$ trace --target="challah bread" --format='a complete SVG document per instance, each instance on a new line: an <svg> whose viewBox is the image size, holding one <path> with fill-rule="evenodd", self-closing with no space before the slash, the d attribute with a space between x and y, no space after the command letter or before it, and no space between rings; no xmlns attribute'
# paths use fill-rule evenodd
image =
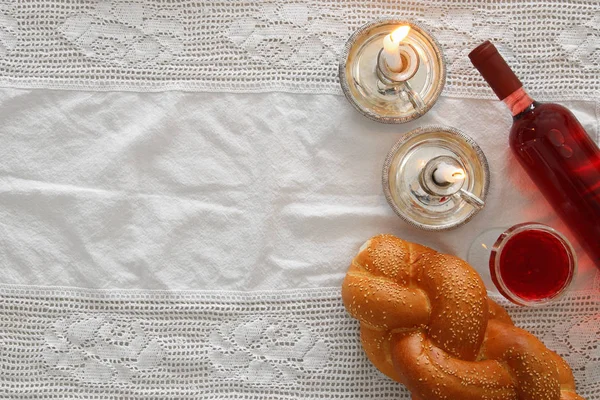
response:
<svg viewBox="0 0 600 400"><path fill-rule="evenodd" d="M484 285L477 273L464 261L456 257L439 253L427 247L405 241L390 235L381 235L372 238L364 245L352 262L342 286L342 298L347 311L360 321L361 342L368 357L377 368L391 378L404 384L411 392L414 400L566 400L583 399L576 394L573 376L565 361L547 348L531 334L514 326L506 311L487 297Z"/></svg>

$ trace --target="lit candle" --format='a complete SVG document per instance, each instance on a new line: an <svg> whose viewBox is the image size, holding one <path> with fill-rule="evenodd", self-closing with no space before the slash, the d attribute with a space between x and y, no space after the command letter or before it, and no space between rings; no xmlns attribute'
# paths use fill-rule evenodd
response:
<svg viewBox="0 0 600 400"><path fill-rule="evenodd" d="M433 178L435 182L442 185L445 184L451 184L456 182L465 178L465 174L463 170L455 167L446 163L442 162L437 167L433 174Z"/></svg>
<svg viewBox="0 0 600 400"><path fill-rule="evenodd" d="M405 39L408 34L410 30L410 26L401 26L385 37L383 41L383 53L385 61L390 70L396 73L402 71L403 67L399 49L400 43Z"/></svg>

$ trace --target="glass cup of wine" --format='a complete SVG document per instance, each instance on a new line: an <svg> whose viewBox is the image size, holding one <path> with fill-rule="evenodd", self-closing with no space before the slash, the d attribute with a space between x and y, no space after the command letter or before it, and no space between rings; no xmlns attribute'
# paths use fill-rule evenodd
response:
<svg viewBox="0 0 600 400"><path fill-rule="evenodd" d="M479 235L472 244L467 257L468 262L479 270L487 288L496 288L498 292L510 301L521 306L542 306L559 299L569 288L577 269L577 260L575 251L567 238L550 226L533 222L526 222L507 228L494 228Z"/></svg>

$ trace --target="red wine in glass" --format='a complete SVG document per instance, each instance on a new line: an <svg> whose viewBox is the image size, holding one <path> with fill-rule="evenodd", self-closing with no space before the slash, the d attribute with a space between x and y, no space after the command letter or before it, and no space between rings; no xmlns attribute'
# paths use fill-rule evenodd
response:
<svg viewBox="0 0 600 400"><path fill-rule="evenodd" d="M495 285L502 295L514 303L521 305L541 305L556 299L562 295L571 283L577 267L576 257L573 248L564 236L550 227L542 224L530 223L525 223L511 227L500 235L492 247L489 260L490 275Z"/></svg>

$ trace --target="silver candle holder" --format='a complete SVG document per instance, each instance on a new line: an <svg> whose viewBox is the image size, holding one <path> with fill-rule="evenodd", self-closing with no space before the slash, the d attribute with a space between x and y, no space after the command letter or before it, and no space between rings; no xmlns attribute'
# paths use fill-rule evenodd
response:
<svg viewBox="0 0 600 400"><path fill-rule="evenodd" d="M382 183L386 199L396 214L412 226L431 231L440 231L455 228L466 223L484 207L489 185L490 176L488 162L480 147L469 137L456 129L435 126L414 130L404 135L393 147L388 154L384 163Z"/></svg>
<svg viewBox="0 0 600 400"><path fill-rule="evenodd" d="M346 44L339 64L339 77L343 92L351 104L362 114L374 120L385 123L404 123L415 119L423 115L434 105L442 91L446 80L446 64L439 44L423 27L413 22L395 19L385 19L376 21L365 25L352 35ZM398 33L401 37L395 38Z"/></svg>

